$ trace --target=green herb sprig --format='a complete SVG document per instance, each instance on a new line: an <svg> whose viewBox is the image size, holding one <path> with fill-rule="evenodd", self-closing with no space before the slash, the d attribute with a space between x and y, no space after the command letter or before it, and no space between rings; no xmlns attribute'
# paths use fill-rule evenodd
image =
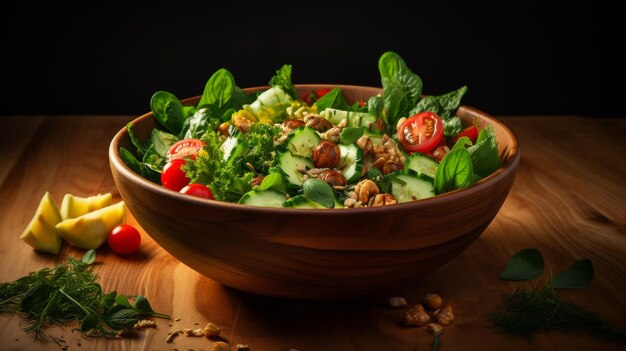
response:
<svg viewBox="0 0 626 351"><path fill-rule="evenodd" d="M594 269L590 260L581 260L576 262L564 271L548 279L544 282L527 282L538 277L542 274L544 267L543 257L537 249L525 249L513 255L500 276L503 280L520 281L524 282L512 293L505 295L504 302L487 314L490 319L499 330L506 334L521 336L530 340L538 333L552 330L573 331L584 331L590 334L626 342L626 329L616 327L596 314L576 304L564 300L558 295L559 290L571 288L584 288L589 285L593 277Z"/></svg>
<svg viewBox="0 0 626 351"><path fill-rule="evenodd" d="M138 322L138 316L152 316L170 319L170 315L154 312L145 296L137 296L132 305L126 296L117 294L116 292L104 293L101 287L96 281L96 276L92 271L96 256L94 250L88 250L80 260L70 257L67 262L53 268L45 268L11 282L0 283L0 313L21 313L26 319L24 330L38 339L47 336L44 329L50 325L61 325L75 321L79 322L78 331L86 336L116 338L120 330L131 328Z"/></svg>

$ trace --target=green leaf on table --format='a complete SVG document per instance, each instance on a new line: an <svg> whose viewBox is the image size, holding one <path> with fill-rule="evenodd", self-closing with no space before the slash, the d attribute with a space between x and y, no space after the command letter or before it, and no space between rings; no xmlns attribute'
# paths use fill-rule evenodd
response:
<svg viewBox="0 0 626 351"><path fill-rule="evenodd" d="M35 309L36 306L41 304L47 301L52 293L53 288L50 284L46 283L39 283L30 287L25 293L20 303L20 311L25 312Z"/></svg>
<svg viewBox="0 0 626 351"><path fill-rule="evenodd" d="M92 264L95 260L96 256L95 250L91 249L87 251L86 251L84 255L82 256L81 261L83 263L87 265L88 265Z"/></svg>
<svg viewBox="0 0 626 351"><path fill-rule="evenodd" d="M137 316L137 312L132 309L128 308L123 308L125 309L120 309L113 312L108 313L104 316L104 320L107 325L117 330L127 328L133 327L138 320Z"/></svg>
<svg viewBox="0 0 626 351"><path fill-rule="evenodd" d="M91 314L87 314L82 320L80 324L80 331L82 332L86 332L93 329L97 327L100 321L100 320L97 315Z"/></svg>
<svg viewBox="0 0 626 351"><path fill-rule="evenodd" d="M135 300L135 309L139 311L139 312L154 313L153 308L152 310L151 306L146 298L142 295L138 295L136 299Z"/></svg>
<svg viewBox="0 0 626 351"><path fill-rule="evenodd" d="M100 301L100 306L103 312L103 313L107 313L113 306L115 303L116 298L117 294L116 291L113 291L104 295L103 295Z"/></svg>
<svg viewBox="0 0 626 351"><path fill-rule="evenodd" d="M586 288L592 280L594 275L594 268L590 259L584 259L576 262L562 272L552 278L552 284L555 289L580 288Z"/></svg>
<svg viewBox="0 0 626 351"><path fill-rule="evenodd" d="M125 295L119 295L115 300L116 305L117 305L132 309L134 308Z"/></svg>
<svg viewBox="0 0 626 351"><path fill-rule="evenodd" d="M519 281L531 280L539 276L543 272L544 266L544 262L542 254L537 249L529 248L530 249L525 249L518 252L511 257L505 268L500 275L500 278L504 280Z"/></svg>

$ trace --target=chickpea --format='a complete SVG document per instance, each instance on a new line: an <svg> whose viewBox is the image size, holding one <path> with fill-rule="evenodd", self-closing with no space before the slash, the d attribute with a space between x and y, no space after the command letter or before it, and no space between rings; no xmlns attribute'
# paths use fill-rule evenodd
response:
<svg viewBox="0 0 626 351"><path fill-rule="evenodd" d="M318 168L332 168L336 167L339 163L340 159L340 150L338 146L334 143L330 141L323 141L313 150L313 159L314 165Z"/></svg>

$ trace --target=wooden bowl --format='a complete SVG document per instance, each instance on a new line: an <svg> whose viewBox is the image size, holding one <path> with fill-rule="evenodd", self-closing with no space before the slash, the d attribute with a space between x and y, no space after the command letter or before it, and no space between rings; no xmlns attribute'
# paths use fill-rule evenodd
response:
<svg viewBox="0 0 626 351"><path fill-rule="evenodd" d="M516 138L506 126L491 116L470 107L461 106L457 114L466 122L477 123L480 127L493 126L498 143L502 167L470 188L455 191L427 199L390 206L357 209L315 210L255 207L203 199L180 194L146 180L126 166L119 156L120 145L132 151L132 146L125 127L114 137L109 148L110 163L115 182L123 199L138 222L161 247L185 264L204 275L230 287L262 295L293 298L344 298L384 291L411 281L440 267L462 252L484 231L498 212L512 186L520 156ZM339 85L296 85L299 96L311 89L339 86L350 104L381 92L381 88ZM136 133L144 141L157 124L151 112L134 119ZM244 89L248 94L266 87ZM184 100L189 104L196 104L197 98Z"/></svg>

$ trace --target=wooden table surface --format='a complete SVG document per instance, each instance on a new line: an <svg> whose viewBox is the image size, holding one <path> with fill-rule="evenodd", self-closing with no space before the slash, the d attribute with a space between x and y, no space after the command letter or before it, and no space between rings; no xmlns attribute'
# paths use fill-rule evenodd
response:
<svg viewBox="0 0 626 351"><path fill-rule="evenodd" d="M550 270L558 272L577 260L588 257L594 264L596 273L590 288L561 292L564 297L598 313L624 328L626 323L626 119L588 119L577 117L534 117L501 117L519 138L522 154L518 175L512 190L496 218L478 240L449 264L406 287L392 291L385 295L346 301L301 301L264 298L229 289L191 270L163 250L143 231L141 253L129 258L117 257L105 246L99 249L97 273L104 290L131 295L142 294L148 297L154 309L168 313L181 321L156 319L157 328L139 332L137 336L123 340L87 339L72 331L75 326L50 328L49 333L58 337L63 336L71 350L211 350L211 340L179 336L172 345L165 342L168 331L175 327L196 327L210 321L220 326L233 344L246 343L253 351L272 350L429 350L433 337L423 329L402 327L399 322L403 312L385 307L384 300L393 295L403 296L411 303L418 303L427 292L438 292L453 304L457 319L453 325L445 328L440 350L623 350L626 345L583 334L555 332L541 334L532 341L502 335L491 329L485 313L493 309L517 284L499 280L498 275L510 256L521 249L532 247L540 249ZM127 116L17 117L0 117L0 282L11 281L34 270L54 265L68 255L83 255L81 251L65 245L59 257L36 253L18 238L31 218L44 192L48 190L59 204L65 192L83 196L109 192L120 199L110 172L107 151L111 137L131 119ZM19 316L0 315L0 350L35 350L60 349L54 342L36 342L21 330ZM127 222L137 224L130 215Z"/></svg>

